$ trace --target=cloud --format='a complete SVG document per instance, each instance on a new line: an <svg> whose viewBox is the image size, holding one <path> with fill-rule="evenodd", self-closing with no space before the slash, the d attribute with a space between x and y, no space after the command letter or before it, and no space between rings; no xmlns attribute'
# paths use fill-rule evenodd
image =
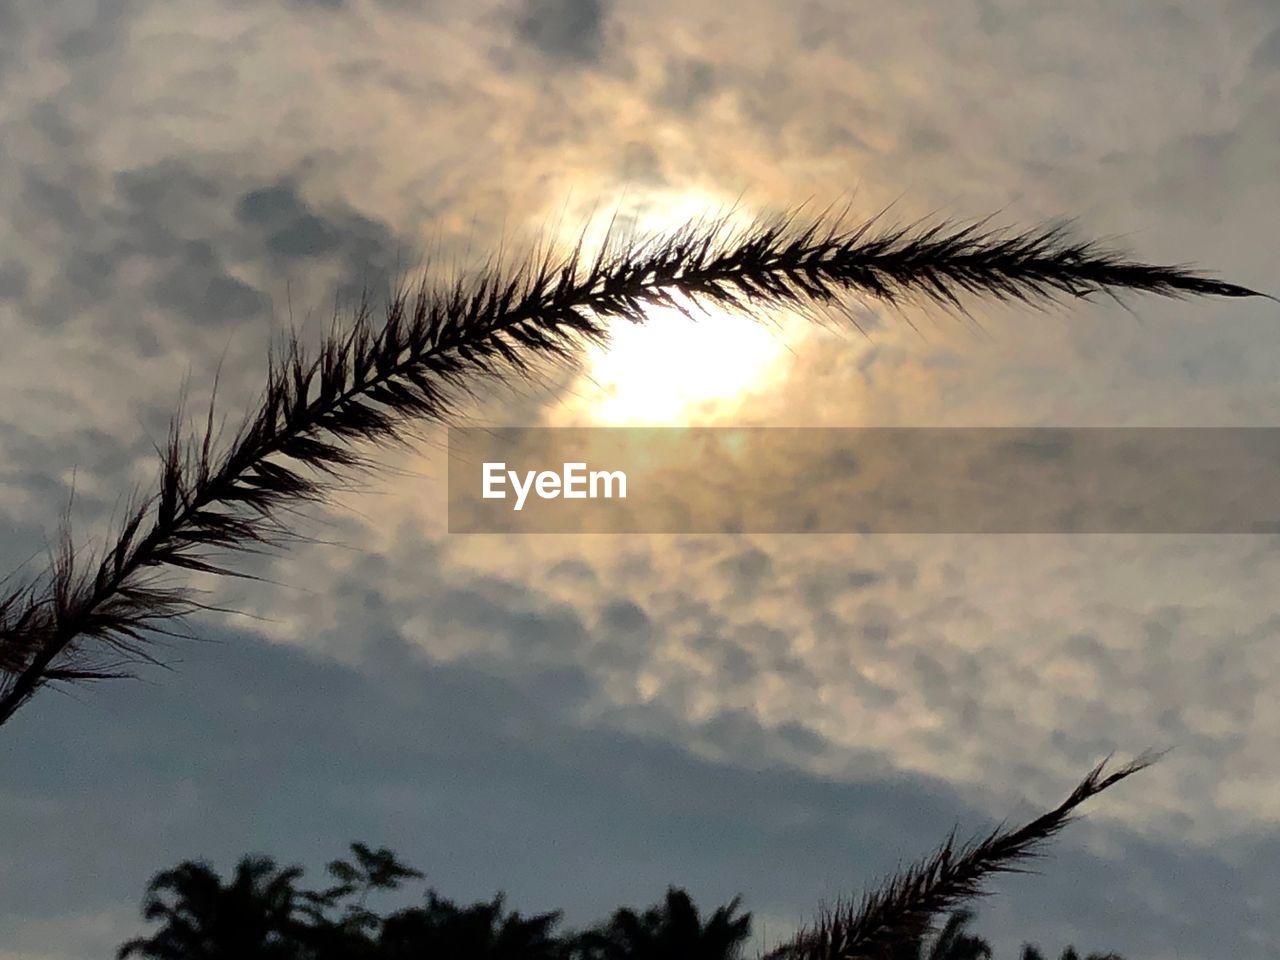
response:
<svg viewBox="0 0 1280 960"><path fill-rule="evenodd" d="M20 262L13 260L6 260L0 263L0 300L8 300L21 299L27 291L28 283L28 274L26 269Z"/></svg>
<svg viewBox="0 0 1280 960"><path fill-rule="evenodd" d="M697 58L674 58L667 61L667 74L659 95L659 104L682 113L694 112L718 88L717 66L708 60Z"/></svg>
<svg viewBox="0 0 1280 960"><path fill-rule="evenodd" d="M520 0L521 8L516 21L516 34L523 41L553 60L574 64L590 64L600 59L604 45L604 27L608 11L605 0Z"/></svg>
<svg viewBox="0 0 1280 960"><path fill-rule="evenodd" d="M293 178L285 177L271 185L245 191L236 203L236 218L245 228L260 235L267 256L285 261L310 261L322 258L336 260L345 271L337 295L340 302L353 300L364 287L379 295L400 279L396 275L396 258L413 253L412 248L400 241L388 225L374 220L340 204L328 210L319 209L305 200Z"/></svg>
<svg viewBox="0 0 1280 960"><path fill-rule="evenodd" d="M268 307L265 297L231 272L226 261L231 252L225 238L219 236L217 210L223 194L218 185L187 162L172 160L118 173L111 187L99 190L96 181L82 174L80 187L49 179L42 171L28 170L22 217L61 227L62 279L54 290L32 296L26 307L50 324L60 325L85 312L130 292L148 297L164 311L177 311L181 321L214 327L262 316ZM127 328L140 348L153 353L160 347L144 322L121 318L110 326L117 336ZM141 285L121 283L123 272L142 263L151 277Z"/></svg>
<svg viewBox="0 0 1280 960"><path fill-rule="evenodd" d="M751 592L770 571L772 563L768 554L755 547L749 547L724 559L718 565L718 571L726 575L733 584L736 592L743 594Z"/></svg>
<svg viewBox="0 0 1280 960"><path fill-rule="evenodd" d="M1251 59L1251 68L1261 71L1273 71L1280 70L1280 26L1268 33L1255 49Z"/></svg>

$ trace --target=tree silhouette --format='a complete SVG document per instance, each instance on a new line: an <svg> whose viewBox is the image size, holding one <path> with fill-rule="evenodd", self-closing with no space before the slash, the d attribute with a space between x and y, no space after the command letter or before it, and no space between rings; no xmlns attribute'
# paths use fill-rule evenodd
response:
<svg viewBox="0 0 1280 960"><path fill-rule="evenodd" d="M904 944L892 954L891 960L991 960L992 952L990 945L984 938L970 933L967 928L974 918L974 911L967 909L959 909L951 913L945 925L927 945L923 938Z"/></svg>
<svg viewBox="0 0 1280 960"><path fill-rule="evenodd" d="M737 960L742 954L743 945L750 935L751 917L750 913L738 914L740 898L735 898L728 904L717 909L704 923L696 906L686 891L671 886L663 902L639 914L628 908L618 909L608 922L580 936L576 947L582 960Z"/></svg>
<svg viewBox="0 0 1280 960"><path fill-rule="evenodd" d="M423 903L381 915L366 902L374 891L391 891L424 875L400 861L390 850L353 842L350 859L330 861L325 871L336 882L320 892L301 888L302 868L279 868L269 856L242 857L227 883L204 861L186 861L160 873L149 884L143 904L143 918L160 926L152 936L132 939L119 948L117 958L141 957L150 960L742 960L751 931L752 914L742 911L739 896L705 917L686 890L669 886L663 900L641 912L619 907L607 920L581 933L559 931L560 911L529 915L507 909L503 894L463 906L427 888ZM975 913L965 908L953 910L935 935L845 942L835 949L829 940L819 949L803 937L768 956L839 957L843 960L993 960L989 942L969 930ZM1046 960L1036 945L1024 943L1020 960ZM1083 960L1123 960L1116 953L1091 953ZM1081 960L1074 947L1066 947L1059 960Z"/></svg>
<svg viewBox="0 0 1280 960"><path fill-rule="evenodd" d="M1045 960L1044 955L1035 944L1023 944L1020 960ZM1087 955L1086 960L1125 960L1122 956L1113 952L1095 952ZM1079 954L1073 946L1067 946L1060 955L1060 960L1080 960Z"/></svg>
<svg viewBox="0 0 1280 960"><path fill-rule="evenodd" d="M740 898L718 909L705 921L685 890L669 887L664 901L641 913L622 907L604 924L575 937L554 935L558 912L526 917L504 911L502 896L463 908L429 890L425 905L383 917L368 909L366 899L373 890L390 890L422 874L400 862L390 850L352 843L353 861L335 860L326 869L337 884L318 892L297 890L300 868L279 869L269 857L245 857L226 886L205 862L187 861L158 875L149 886L143 909L145 920L162 923L155 935L130 941L119 949L119 960L135 955L160 960L230 960L360 960L364 958L448 958L460 955L492 960L555 960L737 960L750 933L750 914L739 914ZM1107 760L1095 767L1060 805L1017 829L999 828L984 837L961 844L954 833L928 858L896 873L857 901L822 910L815 924L768 953L768 960L923 960L923 942L944 910L952 914L930 946L929 960L986 960L990 954L984 942L965 931L970 915L957 908L983 894L991 876L1020 871L1020 863L1039 855L1043 845L1073 819L1082 803L1151 764L1153 758L1143 757L1109 772ZM1036 948L1027 946L1022 960L1042 960ZM1116 960L1111 955L1093 955L1087 960ZM1079 960L1070 948L1062 960Z"/></svg>
<svg viewBox="0 0 1280 960"><path fill-rule="evenodd" d="M373 938L382 927L383 919L367 907L368 896L375 891L396 890L406 879L422 879L423 873L401 862L385 847L374 849L359 841L350 844L352 860L331 860L325 870L336 883L323 891L305 891L300 895L303 902L302 912L308 921L300 936L307 949L306 955L313 960L354 960L358 958L382 956Z"/></svg>
<svg viewBox="0 0 1280 960"><path fill-rule="evenodd" d="M306 912L313 918L323 915L344 899L357 896L355 902L346 905L343 920L346 924L363 929L376 922L378 916L366 908L367 897L375 890L395 890L405 879L421 879L424 875L419 871L400 862L388 848L373 849L360 841L350 844L353 860L332 860L326 867L327 873L336 881L335 885L321 892L307 892L303 894L306 904Z"/></svg>
<svg viewBox="0 0 1280 960"><path fill-rule="evenodd" d="M330 861L326 871L336 883L319 892L298 888L304 871L298 867L280 869L269 856L244 856L230 881L224 884L212 867L203 861L186 861L157 875L149 885L143 905L143 918L162 925L153 936L133 939L119 948L118 959L136 956L157 960L348 960L382 956L373 937L382 929L384 919L367 907L369 893L396 889L404 880L424 875L400 862L389 849L351 843L352 859Z"/></svg>
<svg viewBox="0 0 1280 960"><path fill-rule="evenodd" d="M671 887L664 901L640 914L620 908L608 922L582 935L558 932L559 911L527 916L506 909L504 895L463 906L428 889L423 904L380 915L367 905L369 893L396 889L406 880L424 875L398 860L390 850L353 842L351 859L329 862L327 872L336 883L321 891L300 889L301 868L279 869L268 856L243 857L227 883L204 861L187 861L158 874L149 885L142 909L145 920L161 925L154 935L132 939L117 951L119 960L134 956L159 960L507 960L735 960L750 932L750 914L738 914L739 899L715 910L705 922L687 892Z"/></svg>
<svg viewBox="0 0 1280 960"><path fill-rule="evenodd" d="M294 885L303 873L299 867L280 869L270 857L246 856L240 860L231 879L226 885L205 861L187 861L158 874L149 884L143 907L144 919L162 924L154 936L127 941L117 952L119 960L135 956L158 960L295 960L299 957L298 893Z"/></svg>
<svg viewBox="0 0 1280 960"><path fill-rule="evenodd" d="M506 912L502 895L464 907L429 890L426 905L403 910L387 917L378 938L376 956L382 960L426 960L430 958L474 958L478 960L560 960L569 956L566 943L553 932L561 914L554 912L525 917L514 911Z"/></svg>

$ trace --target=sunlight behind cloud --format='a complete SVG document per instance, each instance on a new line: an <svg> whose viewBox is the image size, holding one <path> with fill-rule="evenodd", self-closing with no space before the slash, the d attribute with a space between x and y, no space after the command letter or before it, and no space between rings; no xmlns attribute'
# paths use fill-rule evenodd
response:
<svg viewBox="0 0 1280 960"><path fill-rule="evenodd" d="M765 323L718 309L690 306L689 315L670 307L647 308L648 321L641 326L621 319L611 322L609 343L586 349L581 374L561 408L552 417L558 422L588 422L606 425L683 425L714 422L732 416L750 396L775 388L786 375L792 348L804 329L785 315ZM585 249L593 249L610 238L647 237L701 219L710 222L726 221L728 226L746 226L752 216L723 199L700 191L652 192L621 199L614 208L592 215L582 236Z"/></svg>
<svg viewBox="0 0 1280 960"><path fill-rule="evenodd" d="M718 312L696 315L694 321L672 308L651 308L647 324L615 323L609 345L588 350L583 375L568 406L584 410L592 421L608 425L664 425L717 420L732 414L750 394L767 390L785 375L789 347L785 329Z"/></svg>

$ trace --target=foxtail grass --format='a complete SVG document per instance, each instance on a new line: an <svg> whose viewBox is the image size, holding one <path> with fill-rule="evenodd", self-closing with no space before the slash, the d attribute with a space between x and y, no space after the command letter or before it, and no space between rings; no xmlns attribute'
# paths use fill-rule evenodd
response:
<svg viewBox="0 0 1280 960"><path fill-rule="evenodd" d="M769 952L764 960L889 960L902 955L902 947L926 939L944 914L986 893L989 881L1002 874L1025 873L1029 861L1042 855L1045 844L1074 819L1077 809L1086 801L1153 763L1155 757L1143 756L1108 773L1106 761L1093 768L1060 805L1016 829L997 829L987 836L959 844L953 832L933 854L883 882L859 900L844 902L822 910L811 928L801 930L793 939Z"/></svg>
<svg viewBox="0 0 1280 960"><path fill-rule="evenodd" d="M1132 293L1177 297L1255 297L1259 293L1185 268L1138 262L1092 242L1073 239L1064 226L1008 231L981 223L890 227L794 214L734 229L726 219L693 222L672 232L619 244L607 242L592 256L580 245L566 255L546 251L514 266L494 262L449 284L424 282L391 297L379 323L367 299L313 351L293 340L270 361L267 382L256 407L228 443L216 442L212 410L203 431L186 432L177 416L161 454L155 493L131 505L109 541L99 551L80 551L65 534L45 573L0 593L0 724L50 683L88 681L127 675L132 664L153 659L154 641L201 604L168 574L185 571L233 574L223 557L280 542L291 507L322 498L335 480L374 466L378 444L405 439L416 424L447 421L482 383L528 377L543 361L568 359L585 342L603 342L611 318L644 324L649 307L717 308L759 319L778 308L820 312L858 294L895 304L919 301L961 310L972 297L1033 304Z"/></svg>

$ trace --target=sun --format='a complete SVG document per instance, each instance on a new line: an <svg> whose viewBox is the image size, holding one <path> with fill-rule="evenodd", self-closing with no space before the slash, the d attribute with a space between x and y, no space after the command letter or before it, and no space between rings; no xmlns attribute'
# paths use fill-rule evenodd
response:
<svg viewBox="0 0 1280 960"><path fill-rule="evenodd" d="M589 349L579 391L588 404L592 420L605 425L671 425L721 420L733 414L750 395L763 390L783 375L788 349L780 328L769 327L745 317L714 312L690 318L674 308L648 308L644 325L623 321L612 324L609 344Z"/></svg>
<svg viewBox="0 0 1280 960"><path fill-rule="evenodd" d="M688 315L676 308L647 307L645 324L619 319L610 322L608 344L588 347L580 376L554 418L612 426L665 426L715 423L732 417L752 395L769 390L785 377L798 327L785 316L770 324L714 308L691 307ZM643 235L670 229L699 217L717 219L733 205L711 195L687 192L678 194L649 193L641 197L626 198L605 217L592 218L586 232L587 247L602 241L610 220Z"/></svg>

